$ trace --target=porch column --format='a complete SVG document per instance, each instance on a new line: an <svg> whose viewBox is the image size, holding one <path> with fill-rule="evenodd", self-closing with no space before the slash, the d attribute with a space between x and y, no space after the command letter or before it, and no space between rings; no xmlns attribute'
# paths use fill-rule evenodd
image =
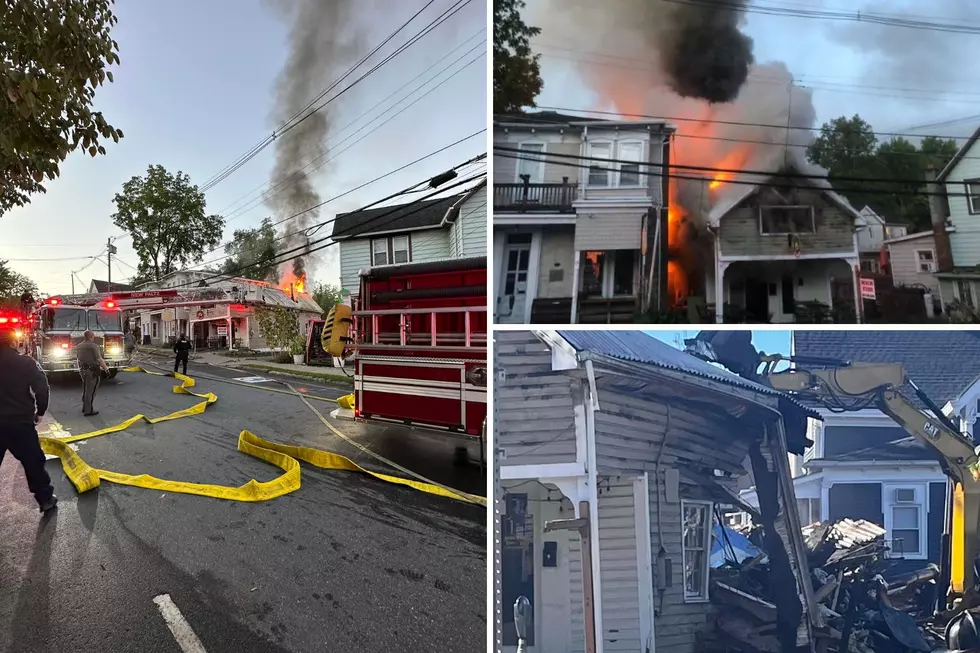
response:
<svg viewBox="0 0 980 653"><path fill-rule="evenodd" d="M724 324L725 274L726 270L732 263L716 259L715 270L715 299L714 297L716 317L715 319L717 324Z"/></svg>
<svg viewBox="0 0 980 653"><path fill-rule="evenodd" d="M233 320L230 316L225 320L227 321L228 339L228 348L230 352L234 350L233 321Z"/></svg>
<svg viewBox="0 0 980 653"><path fill-rule="evenodd" d="M574 250L573 269L573 281L570 323L577 324L577 303L579 290L581 269L580 258L581 253L578 249Z"/></svg>
<svg viewBox="0 0 980 653"><path fill-rule="evenodd" d="M859 258L850 258L845 260L853 272L852 273L856 314L856 321L859 325L864 322L863 315L863 301L861 297L860 286L860 278L861 270Z"/></svg>

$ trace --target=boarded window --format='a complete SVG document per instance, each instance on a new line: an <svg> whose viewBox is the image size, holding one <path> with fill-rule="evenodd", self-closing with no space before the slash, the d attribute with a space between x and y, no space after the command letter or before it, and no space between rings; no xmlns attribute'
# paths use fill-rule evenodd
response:
<svg viewBox="0 0 980 653"><path fill-rule="evenodd" d="M813 210L811 206L761 206L760 211L760 226L762 235L779 235L809 233L815 233Z"/></svg>
<svg viewBox="0 0 980 653"><path fill-rule="evenodd" d="M682 506L682 520L683 548L682 553L684 573L684 596L686 601L704 601L708 599L708 579L712 520L711 515L711 504L706 502L683 501Z"/></svg>

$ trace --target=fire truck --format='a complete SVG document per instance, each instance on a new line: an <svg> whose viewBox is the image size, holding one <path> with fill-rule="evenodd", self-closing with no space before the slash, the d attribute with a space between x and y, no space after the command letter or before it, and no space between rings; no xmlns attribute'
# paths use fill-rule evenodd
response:
<svg viewBox="0 0 980 653"><path fill-rule="evenodd" d="M96 342L100 347L109 369L107 376L111 378L116 376L119 370L128 366L130 362L125 350L122 309L111 299L89 299L82 296L72 297L51 297L38 303L30 313L25 323L23 343L24 353L33 357L47 374L73 372L78 372L78 365L74 355L74 347L82 342L84 332L88 330L94 332Z"/></svg>
<svg viewBox="0 0 980 653"><path fill-rule="evenodd" d="M428 262L379 266L361 270L358 294L350 306L336 305L324 323L309 330L321 332L319 347L308 347L308 358L321 352L334 356L350 356L354 369L354 416L356 420L396 423L479 441L483 453L487 407L487 279L486 256Z"/></svg>

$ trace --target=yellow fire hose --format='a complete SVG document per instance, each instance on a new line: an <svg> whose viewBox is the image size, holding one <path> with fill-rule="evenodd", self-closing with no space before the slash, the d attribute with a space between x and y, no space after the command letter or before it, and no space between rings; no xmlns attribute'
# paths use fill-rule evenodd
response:
<svg viewBox="0 0 980 653"><path fill-rule="evenodd" d="M43 452L60 458L66 474L78 491L83 493L99 486L102 480L115 483L169 492L189 494L243 502L256 502L269 500L300 489L300 460L320 468L360 472L386 482L404 485L426 493L449 498L486 507L486 498L452 490L439 485L410 480L365 469L344 456L323 450L275 443L265 440L246 430L241 431L238 442L238 450L283 469L283 474L269 482L252 479L238 487L193 483L162 479L144 474L138 475L123 474L91 467L69 445L74 442L121 431L139 422L154 424L200 414L219 399L214 393L196 393L189 389L195 386L195 379L178 373L149 371L141 367L130 367L122 371L172 377L182 383L173 387L173 393L191 395L204 400L191 407L160 417L152 418L139 414L116 425L92 432L57 438L43 436L39 438Z"/></svg>

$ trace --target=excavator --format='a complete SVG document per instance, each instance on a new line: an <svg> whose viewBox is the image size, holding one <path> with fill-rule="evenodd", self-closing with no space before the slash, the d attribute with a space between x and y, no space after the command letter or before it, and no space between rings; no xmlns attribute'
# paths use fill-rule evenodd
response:
<svg viewBox="0 0 980 653"><path fill-rule="evenodd" d="M980 460L976 447L923 391L918 388L900 364L874 364L826 359L764 354L754 348L749 331L702 331L693 339L685 341L685 351L705 361L718 364L743 377L791 394L802 401L817 403L834 412L842 412L876 408L893 420L907 432L932 451L950 481L947 485L946 516L938 585L939 611L959 612L980 606ZM928 410L919 409L902 391L907 388ZM779 363L791 363L791 368L775 371Z"/></svg>

